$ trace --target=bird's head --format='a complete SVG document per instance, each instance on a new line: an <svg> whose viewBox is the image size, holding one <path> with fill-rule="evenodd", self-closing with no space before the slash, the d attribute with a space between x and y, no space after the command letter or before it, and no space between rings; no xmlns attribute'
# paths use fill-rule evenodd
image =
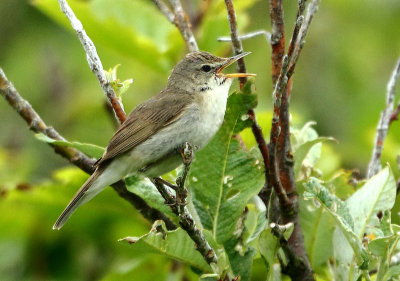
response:
<svg viewBox="0 0 400 281"><path fill-rule="evenodd" d="M228 58L223 58L215 56L207 52L200 51L190 53L175 66L168 80L168 86L177 88L192 92L198 92L210 90L213 90L217 87L226 86L230 86L234 78L253 76L256 74L244 73L236 73L224 74L222 71L227 67L239 59L249 54L249 52L244 53ZM227 82L230 85L226 85Z"/></svg>

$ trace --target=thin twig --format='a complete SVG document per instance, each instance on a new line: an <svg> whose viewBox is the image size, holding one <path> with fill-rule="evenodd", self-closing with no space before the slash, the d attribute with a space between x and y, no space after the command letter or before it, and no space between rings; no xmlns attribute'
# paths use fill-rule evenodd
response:
<svg viewBox="0 0 400 281"><path fill-rule="evenodd" d="M25 120L29 127L29 129L36 133L42 133L51 138L57 140L65 140L54 128L48 127L45 123L29 103L29 102L22 98L11 82L7 78L2 69L0 67L0 93L8 102L12 108L16 110L21 117ZM125 182L122 180L112 185L112 186L119 195L140 211L142 215L150 221L161 220L165 222L168 229L175 229L176 227L164 214L157 210L152 208L142 199L138 196L128 191L126 187ZM68 147L48 144L53 147L56 153L60 155L79 168L89 174L93 173L95 168L94 167L95 159L92 159L76 149Z"/></svg>
<svg viewBox="0 0 400 281"><path fill-rule="evenodd" d="M255 113L253 109L251 109L246 113L252 121L252 131L257 143L262 156L265 168L265 172L268 170L269 160L268 150L266 142L263 135L262 130L257 121ZM230 24L232 45L235 55L242 53L243 49L242 44L238 35L237 26L236 15L233 4L231 0L224 0L227 8L229 24ZM244 60L242 58L238 60L238 72L246 73L246 69ZM247 79L246 77L242 77L240 81L240 88L242 89L243 85L246 83ZM266 180L267 182L267 174L265 174Z"/></svg>
<svg viewBox="0 0 400 281"><path fill-rule="evenodd" d="M188 49L190 52L194 52L199 51L199 49L195 38L191 30L191 26L188 17L185 13L182 7L180 0L170 0L170 2L174 12L174 19L173 23L177 26L186 44Z"/></svg>
<svg viewBox="0 0 400 281"><path fill-rule="evenodd" d="M263 30L260 30L252 32L239 36L239 40L243 41L244 40L250 39L258 36L263 35L269 44L271 43L271 33L267 31ZM220 42L232 42L232 41L231 37L225 36L221 36L223 37L219 37L216 39Z"/></svg>
<svg viewBox="0 0 400 281"><path fill-rule="evenodd" d="M154 0L154 2L159 9L171 23L175 24L174 19L175 19L175 15L174 14L170 9L164 2L163 0Z"/></svg>
<svg viewBox="0 0 400 281"><path fill-rule="evenodd" d="M184 167L181 176L176 179L177 186L174 188L176 191L176 196L173 196L164 185L164 183L157 178L151 180L166 202L166 204L170 206L171 210L179 217L179 224L188 234L195 243L197 252L199 251L208 264L217 263L217 257L214 251L209 244L200 230L196 225L193 218L186 207L186 203L187 191L185 187L185 183L186 177L189 171L193 155L193 148L190 144L186 143L181 151L182 159Z"/></svg>
<svg viewBox="0 0 400 281"><path fill-rule="evenodd" d="M86 54L87 59L89 66L92 71L96 76L100 84L100 85L107 97L113 107L116 116L121 123L125 122L126 116L122 103L115 93L114 89L110 86L110 81L107 81L101 61L98 55L95 47L92 41L88 36L85 31L82 24L76 16L68 4L66 0L58 0L62 12L63 12L70 22L72 27L76 33L83 47Z"/></svg>
<svg viewBox="0 0 400 281"><path fill-rule="evenodd" d="M302 49L305 43L305 38L309 29L312 20L317 11L318 11L320 0L312 0L308 6L307 8L307 12L300 29L298 37L296 34L297 41L296 39L296 46L291 56L290 63L290 68L288 72L288 77L290 78L294 72L295 67ZM306 2L306 0L300 0L299 5L299 9L301 9L301 2ZM301 15L302 14L298 15L296 23L300 19Z"/></svg>
<svg viewBox="0 0 400 281"><path fill-rule="evenodd" d="M392 118L395 96L395 90L396 83L400 76L400 59L399 59L391 75L391 77L387 85L386 100L386 108L382 111L380 119L377 127L377 131L375 140L375 144L373 150L371 159L369 165L368 164L367 178L370 178L376 174L381 168L381 164L380 160L384 142L387 135L390 123L394 120Z"/></svg>
<svg viewBox="0 0 400 281"><path fill-rule="evenodd" d="M225 3L227 11L231 34L232 47L235 55L238 55L244 52L243 51L242 43L239 38L237 27L237 22L236 15L233 4L232 0L225 0ZM238 68L237 68L239 73L246 73L246 68L243 56L242 59L241 57L237 62ZM240 85L240 89L242 89L244 85L247 81L247 77L240 77L239 79Z"/></svg>

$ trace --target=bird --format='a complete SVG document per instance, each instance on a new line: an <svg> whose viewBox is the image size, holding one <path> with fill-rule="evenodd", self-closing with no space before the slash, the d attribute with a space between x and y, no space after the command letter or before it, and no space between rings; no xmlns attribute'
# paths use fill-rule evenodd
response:
<svg viewBox="0 0 400 281"><path fill-rule="evenodd" d="M155 96L135 107L113 135L107 146L103 155L95 164L95 171L81 187L66 207L54 224L53 229L60 230L72 214L78 207L89 201L108 186L127 176L134 174L142 175L151 179L158 177L177 168L182 162L180 151L184 144L188 143L200 149L204 147L215 134L223 122L230 87L234 78L255 76L249 73L235 73L225 74L221 71L250 52L245 52L229 58L219 57L204 51L190 52L179 62L175 65L168 79L165 89Z"/></svg>

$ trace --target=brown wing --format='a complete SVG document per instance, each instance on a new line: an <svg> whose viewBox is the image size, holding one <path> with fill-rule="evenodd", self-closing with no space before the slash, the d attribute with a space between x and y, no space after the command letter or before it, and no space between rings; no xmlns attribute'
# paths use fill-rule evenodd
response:
<svg viewBox="0 0 400 281"><path fill-rule="evenodd" d="M190 103L192 98L191 95L186 92L174 92L174 95L164 91L158 95L146 101L135 108L129 115L124 123L119 128L111 139L107 147L104 155L100 158L96 164L98 165L110 159L120 155L132 149L156 133L165 126L179 119L185 107Z"/></svg>

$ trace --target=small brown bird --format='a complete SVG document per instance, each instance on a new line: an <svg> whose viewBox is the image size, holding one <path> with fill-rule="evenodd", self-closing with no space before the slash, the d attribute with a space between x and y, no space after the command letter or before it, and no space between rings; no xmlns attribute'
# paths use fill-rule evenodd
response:
<svg viewBox="0 0 400 281"><path fill-rule="evenodd" d="M215 56L207 52L194 52L189 54L175 66L168 80L166 88L157 95L134 108L125 121L112 137L103 156L96 163L96 170L82 186L54 224L53 229L60 229L77 208L91 199L106 187L131 174L141 174L150 178L158 177L178 167L182 162L180 155L180 149L187 142L200 148L204 147L217 131L223 121L229 89L234 78L255 75L244 73L223 74L222 70L237 60L250 53L245 53L229 58L223 58Z"/></svg>

